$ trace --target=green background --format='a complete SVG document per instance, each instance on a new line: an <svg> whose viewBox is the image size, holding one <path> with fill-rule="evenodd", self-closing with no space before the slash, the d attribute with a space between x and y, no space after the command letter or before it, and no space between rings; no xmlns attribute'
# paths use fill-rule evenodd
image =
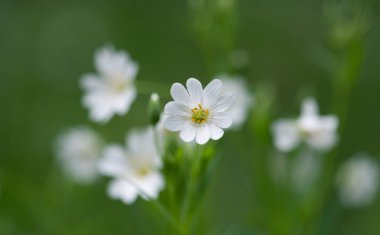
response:
<svg viewBox="0 0 380 235"><path fill-rule="evenodd" d="M147 125L146 111L149 92L156 91L155 87L144 87L145 92L133 104L130 112L124 117L114 117L108 125L90 124L87 111L81 106L80 99L83 94L79 87L79 77L84 73L94 71L93 54L95 49L109 42L118 48L127 50L140 66L137 80L159 82L158 91L165 102L169 99L169 87L174 82L184 83L188 77L195 77L206 83L212 78L192 28L192 14L186 1L163 0L93 1L11 1L1 0L0 5L0 214L0 234L94 234L161 234L165 222L143 199L129 206L108 198L105 190L108 179L104 179L92 186L80 186L65 179L56 163L52 145L57 135L66 128L83 124L89 125L99 132L107 142L122 142L128 128ZM316 52L325 46L326 29L322 16L322 1L306 1L240 0L237 7L236 47L243 49L251 56L247 71L247 78L253 91L258 81L267 81L277 86L277 98L275 102L275 116L295 116L298 112L300 89L305 87L318 98L323 113L327 113L331 92L331 79L316 62ZM227 133L222 140L222 156L219 166L206 195L203 219L213 234L255 234L255 228L249 220L255 211L249 163L252 153L247 150L250 143L243 131ZM348 157L357 152L364 151L380 157L380 81L379 77L380 33L380 6L375 3L372 8L371 29L365 41L364 64L350 100L345 135L341 136L342 158ZM380 203L378 199L370 208L355 210L344 210L338 215L327 210L323 226L329 227L329 234L361 234L372 235L379 234Z"/></svg>

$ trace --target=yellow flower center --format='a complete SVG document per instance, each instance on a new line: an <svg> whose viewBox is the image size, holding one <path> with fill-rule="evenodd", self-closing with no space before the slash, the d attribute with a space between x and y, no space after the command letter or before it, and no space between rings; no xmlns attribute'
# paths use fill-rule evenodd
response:
<svg viewBox="0 0 380 235"><path fill-rule="evenodd" d="M198 104L198 107L194 108L191 110L193 114L191 119L192 119L193 122L200 124L204 123L207 119L209 115L209 113L208 109L203 109L202 105L200 104Z"/></svg>
<svg viewBox="0 0 380 235"><path fill-rule="evenodd" d="M115 77L110 80L110 82L112 86L115 90L116 92L120 92L124 91L127 87L129 85L127 80L124 79L119 77Z"/></svg>
<svg viewBox="0 0 380 235"><path fill-rule="evenodd" d="M147 167L142 167L137 170L137 174L141 177L143 177L147 175L148 175L148 174L150 171L151 170Z"/></svg>
<svg viewBox="0 0 380 235"><path fill-rule="evenodd" d="M298 131L301 136L305 138L308 138L311 134L309 131L302 128L298 128L300 129Z"/></svg>

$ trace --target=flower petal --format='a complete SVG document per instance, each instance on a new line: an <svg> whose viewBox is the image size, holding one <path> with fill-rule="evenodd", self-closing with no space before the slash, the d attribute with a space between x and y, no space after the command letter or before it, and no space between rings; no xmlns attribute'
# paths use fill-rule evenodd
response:
<svg viewBox="0 0 380 235"><path fill-rule="evenodd" d="M139 176L137 180L135 181L134 182L139 191L140 196L146 200L152 199L156 199L159 195L159 193L164 186L165 182L162 175L161 175L159 171L152 171L147 175L142 178Z"/></svg>
<svg viewBox="0 0 380 235"><path fill-rule="evenodd" d="M197 131L194 125L194 124L189 121L189 122L186 123L180 133L180 136L182 140L186 142L190 142L193 141L196 135Z"/></svg>
<svg viewBox="0 0 380 235"><path fill-rule="evenodd" d="M194 78L189 78L186 84L189 95L193 102L193 105L203 104L203 91L201 83L196 79Z"/></svg>
<svg viewBox="0 0 380 235"><path fill-rule="evenodd" d="M209 124L210 132L210 138L214 140L218 140L219 139L223 136L224 132L221 128L214 124Z"/></svg>
<svg viewBox="0 0 380 235"><path fill-rule="evenodd" d="M317 103L315 99L310 97L309 98L305 98L302 102L301 112L301 116L317 116L319 112Z"/></svg>
<svg viewBox="0 0 380 235"><path fill-rule="evenodd" d="M104 156L100 161L99 159L98 168L99 172L105 175L110 176L117 177L124 174L125 168L125 167L127 163L126 159L126 155L125 151L121 146L117 145L111 145L107 147L106 148L104 152Z"/></svg>
<svg viewBox="0 0 380 235"><path fill-rule="evenodd" d="M221 80L223 84L223 91L228 92L232 92L235 96L235 101L232 106L228 109L233 121L232 125L229 129L239 129L243 125L247 118L250 110L253 106L254 102L254 97L248 89L248 85L246 81L243 77L237 76L230 77L228 76L222 76Z"/></svg>
<svg viewBox="0 0 380 235"><path fill-rule="evenodd" d="M191 116L191 109L187 106L181 103L178 103L174 101L171 101L165 105L164 112L167 115L179 115L184 117L188 117Z"/></svg>
<svg viewBox="0 0 380 235"><path fill-rule="evenodd" d="M338 138L337 134L333 131L325 130L321 130L321 131L309 136L310 137L306 138L306 142L313 148L317 150L324 151L331 149L336 143L338 139Z"/></svg>
<svg viewBox="0 0 380 235"><path fill-rule="evenodd" d="M112 45L107 45L97 50L95 56L95 64L97 69L99 73L106 77L119 77L128 80L133 80L136 75L138 70L138 66L135 62L131 60L127 52L121 50L117 52Z"/></svg>
<svg viewBox="0 0 380 235"><path fill-rule="evenodd" d="M206 107L208 107L216 101L220 94L222 90L222 84L221 80L217 79L214 79L205 87L204 92L204 103Z"/></svg>
<svg viewBox="0 0 380 235"><path fill-rule="evenodd" d="M123 115L128 112L131 106L137 95L137 91L136 91L135 87L130 87L130 88L126 90L121 94L117 96L114 97L113 101L113 105L112 105L115 112L116 113L120 115Z"/></svg>
<svg viewBox="0 0 380 235"><path fill-rule="evenodd" d="M276 121L272 126L272 132L274 136L274 144L277 149L285 152L290 151L296 147L299 143L300 140L296 123L292 120L282 119L283 120Z"/></svg>
<svg viewBox="0 0 380 235"><path fill-rule="evenodd" d="M153 128L149 127L141 129L131 129L126 137L126 143L128 147L128 152L132 155L137 156L141 155L140 159L149 160L154 156L157 155L154 139L154 132Z"/></svg>
<svg viewBox="0 0 380 235"><path fill-rule="evenodd" d="M167 115L165 119L164 120L164 127L169 130L172 131L180 131L183 127L186 121L183 117L179 116L171 115Z"/></svg>
<svg viewBox="0 0 380 235"><path fill-rule="evenodd" d="M339 121L337 117L338 116L332 115L325 115L327 116L322 116L320 119L320 124L322 129L334 131L338 128Z"/></svg>
<svg viewBox="0 0 380 235"><path fill-rule="evenodd" d="M94 74L84 74L80 79L80 85L83 89L91 91L94 90L104 89L103 88L105 85L104 81L96 75Z"/></svg>
<svg viewBox="0 0 380 235"><path fill-rule="evenodd" d="M174 83L172 86L170 91L171 95L173 98L177 103L181 103L186 105L190 105L192 102L190 98L189 94L186 89L182 84L178 83Z"/></svg>
<svg viewBox="0 0 380 235"><path fill-rule="evenodd" d="M211 117L209 118L209 122L210 121L218 126L222 128L228 128L232 124L232 120L231 116L227 113L222 112L220 113L211 113Z"/></svg>
<svg viewBox="0 0 380 235"><path fill-rule="evenodd" d="M125 203L126 204L132 204L136 199L139 193L138 194L138 189L131 183L126 180L122 179L114 179L116 180L112 180L108 187L108 194L111 198L115 199L119 199Z"/></svg>
<svg viewBox="0 0 380 235"><path fill-rule="evenodd" d="M197 129L196 140L197 143L202 145L206 143L207 143L210 138L210 130L208 125L206 124L201 124L195 129Z"/></svg>
<svg viewBox="0 0 380 235"><path fill-rule="evenodd" d="M335 145L338 140L338 136L336 130L338 126L338 121L337 117L332 115L327 115L329 116L323 116L319 118L318 127L313 133L306 138L307 143L314 148L318 150L325 151L329 149Z"/></svg>
<svg viewBox="0 0 380 235"><path fill-rule="evenodd" d="M83 106L84 106L89 109L90 113L90 118L94 121L102 123L106 123L112 117L114 112L112 106L112 98L108 93L106 90L102 91L97 91L88 93L83 97L82 102Z"/></svg>
<svg viewBox="0 0 380 235"><path fill-rule="evenodd" d="M112 102L113 97L109 93L107 88L107 84L101 79L95 75L87 74L82 77L80 81L80 85L86 92L82 99L82 103L84 107L88 108L90 112L90 118L94 121L104 123L108 121L113 115Z"/></svg>
<svg viewBox="0 0 380 235"><path fill-rule="evenodd" d="M217 98L214 103L209 106L210 111L215 112L223 112L231 108L235 101L235 96L234 94L230 92L227 92Z"/></svg>

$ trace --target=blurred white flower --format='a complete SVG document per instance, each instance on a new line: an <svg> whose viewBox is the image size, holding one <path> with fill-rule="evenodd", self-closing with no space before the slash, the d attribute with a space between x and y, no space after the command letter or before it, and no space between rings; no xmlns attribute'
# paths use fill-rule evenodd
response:
<svg viewBox="0 0 380 235"><path fill-rule="evenodd" d="M105 150L103 159L100 160L98 167L100 172L105 175L110 176L114 178L110 184L108 189L108 193L111 198L122 200L124 203L129 204L133 203L139 195L146 200L157 198L165 183L164 179L159 170L162 166L162 163L154 142L154 135L152 127L143 130L133 131L127 136L127 148L117 145L110 145Z"/></svg>
<svg viewBox="0 0 380 235"><path fill-rule="evenodd" d="M108 121L115 114L123 115L128 112L129 109L136 96L136 89L134 85L134 81L138 70L138 65L129 56L127 52L123 51L116 51L112 46L108 45L96 51L95 58L95 64L98 74L87 74L81 77L81 86L86 91L82 101L84 106L90 110L90 118L94 121L104 123Z"/></svg>
<svg viewBox="0 0 380 235"><path fill-rule="evenodd" d="M55 150L60 164L67 175L68 175L76 181L82 183L91 183L96 179L98 175L97 168L97 162L101 154L102 141L94 132L86 127L77 127L79 128L74 128L62 134L58 137Z"/></svg>
<svg viewBox="0 0 380 235"><path fill-rule="evenodd" d="M336 181L339 189L339 195L342 202L344 206L351 208L358 207L364 207L370 204L374 199L378 190L379 184L379 167L377 162L372 158L364 154L360 154L355 156L351 159L344 163L340 168L338 172Z"/></svg>
<svg viewBox="0 0 380 235"><path fill-rule="evenodd" d="M292 150L298 146L301 142L305 142L311 148L322 151L327 150L334 146L337 140L337 136L338 118L333 115L329 115L323 116L318 114L318 107L314 98L306 98L302 103L302 109L300 117L297 119L281 119L273 123L271 129L272 133L274 136L274 145L278 150L287 152Z"/></svg>
<svg viewBox="0 0 380 235"><path fill-rule="evenodd" d="M209 139L218 140L223 136L224 132L222 128L228 128L232 123L232 116L229 110L234 101L234 95L229 92L223 92L222 83L219 79L215 79L208 84L203 91L201 83L197 79L191 78L186 82L187 89L182 85L178 83L173 84L171 88L171 95L174 100L166 104L164 111L165 114L164 127L171 131L180 131L180 136L183 141L190 142L194 140L199 144L205 144Z"/></svg>
<svg viewBox="0 0 380 235"><path fill-rule="evenodd" d="M223 92L232 92L235 96L235 101L233 105L228 110L232 118L232 122L231 129L237 129L242 126L246 120L251 107L252 107L254 99L247 88L247 84L243 77L239 76L232 76L223 75L216 77L221 80L223 84Z"/></svg>

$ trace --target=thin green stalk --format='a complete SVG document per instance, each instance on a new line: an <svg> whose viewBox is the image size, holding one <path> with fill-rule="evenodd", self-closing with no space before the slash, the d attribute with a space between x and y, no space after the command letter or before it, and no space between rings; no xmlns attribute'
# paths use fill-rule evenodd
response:
<svg viewBox="0 0 380 235"><path fill-rule="evenodd" d="M152 201L154 205L161 213L167 220L167 221L171 223L174 228L181 234L185 234L184 232L177 221L167 209L162 203L157 200L154 200Z"/></svg>
<svg viewBox="0 0 380 235"><path fill-rule="evenodd" d="M199 181L203 184L207 185L211 177L214 173L221 158L221 154L217 154L211 161L207 166L205 174L203 174L201 180ZM199 218L198 217L201 211L202 206L204 201L202 195L199 195L201 196L197 198L197 206L194 210L193 214L191 215L195 218ZM189 224L190 228L190 231L192 231L195 227L197 223L195 223L200 221L198 220L196 221L191 221L193 222Z"/></svg>
<svg viewBox="0 0 380 235"><path fill-rule="evenodd" d="M192 163L190 171L190 178L189 183L187 188L187 192L185 196L183 205L181 209L180 219L180 223L181 227L185 232L185 234L190 234L189 227L189 223L192 219L190 210L191 206L191 202L194 192L196 188L195 186L198 179L198 174L200 163L201 157L201 153L200 146L196 145L195 149Z"/></svg>

